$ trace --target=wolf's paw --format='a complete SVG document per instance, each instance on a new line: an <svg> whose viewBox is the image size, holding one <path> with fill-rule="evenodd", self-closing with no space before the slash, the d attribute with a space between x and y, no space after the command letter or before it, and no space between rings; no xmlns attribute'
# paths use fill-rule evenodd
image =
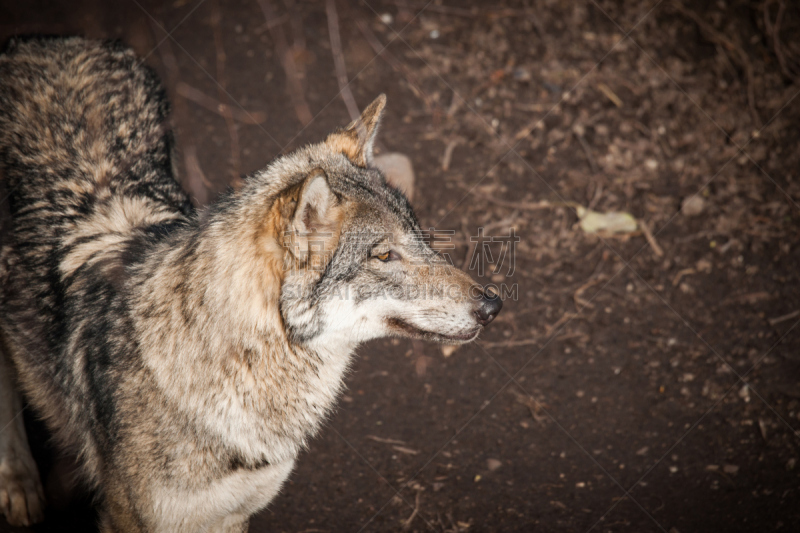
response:
<svg viewBox="0 0 800 533"><path fill-rule="evenodd" d="M11 449L0 452L0 511L4 514L9 524L16 526L27 526L43 521L44 493L36 465L27 448L21 452Z"/></svg>

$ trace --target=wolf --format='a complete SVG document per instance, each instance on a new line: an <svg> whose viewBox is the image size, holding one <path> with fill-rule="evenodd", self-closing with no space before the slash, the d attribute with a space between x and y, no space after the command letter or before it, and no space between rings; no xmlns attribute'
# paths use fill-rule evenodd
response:
<svg viewBox="0 0 800 533"><path fill-rule="evenodd" d="M357 345L380 336L401 336L455 344L473 341L502 308L501 299L449 264L428 245L408 201L374 165L373 146L386 100L381 94L357 120L320 141L278 158L207 208L195 210L176 178L166 95L155 74L121 44L72 38L12 39L0 59L0 170L10 215L3 232L0 259L0 507L11 524L30 524L43 518L44 496L22 423L22 394L63 446L78 455L83 480L96 494L102 532L244 532L251 516L275 498L299 454L332 410Z"/></svg>

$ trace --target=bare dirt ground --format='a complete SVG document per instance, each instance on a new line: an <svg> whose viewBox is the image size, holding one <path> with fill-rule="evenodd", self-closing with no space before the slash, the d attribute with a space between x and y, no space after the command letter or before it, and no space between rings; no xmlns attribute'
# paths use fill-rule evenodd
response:
<svg viewBox="0 0 800 533"><path fill-rule="evenodd" d="M513 271L473 273L478 280L516 285L517 293L479 342L450 352L437 346L386 340L362 346L337 413L301 458L281 497L252 521L252 532L421 531L460 532L487 531L795 531L800 523L800 253L800 121L800 8L789 0L648 1L336 1L340 47L327 3L297 0L234 0L6 2L0 8L0 38L17 33L77 34L125 40L163 76L173 104L183 182L201 204L277 156L350 121L333 63L338 48L354 100L361 108L383 91L390 97L379 148L409 154L417 172L416 210L424 226L453 231L451 257L468 267L479 226L489 235L519 235ZM31 531L72 531L92 527L88 501L60 494L51 451L39 444L53 503L47 522ZM621 236L588 235L577 225L576 203L600 212L625 211L638 219L641 230Z"/></svg>

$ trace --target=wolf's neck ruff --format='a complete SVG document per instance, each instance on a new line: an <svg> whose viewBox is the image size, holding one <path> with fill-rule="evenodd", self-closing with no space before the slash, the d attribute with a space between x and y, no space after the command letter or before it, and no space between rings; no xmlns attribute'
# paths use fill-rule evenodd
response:
<svg viewBox="0 0 800 533"><path fill-rule="evenodd" d="M164 394L178 409L245 451L257 450L272 463L293 457L318 426L334 402L355 344L332 351L295 343L284 325L280 307L281 287L288 250L279 244L286 220L280 215L285 198L266 198L249 189L258 187L252 184L200 217L200 221L181 229L153 250L145 261L135 267L132 282L135 296L132 310L137 331L148 345L160 348L143 352L143 359ZM201 374L186 371L198 365L206 370ZM211 412L197 409L197 405L214 406Z"/></svg>

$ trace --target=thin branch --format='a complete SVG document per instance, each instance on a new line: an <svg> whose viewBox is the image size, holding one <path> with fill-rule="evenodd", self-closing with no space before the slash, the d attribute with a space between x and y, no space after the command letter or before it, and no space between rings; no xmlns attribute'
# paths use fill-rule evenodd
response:
<svg viewBox="0 0 800 533"><path fill-rule="evenodd" d="M410 89L418 98L424 102L429 113L433 113L435 106L432 100L420 87L420 85L416 78L407 67L388 50L388 45L384 46L364 21L357 18L356 23L368 43L372 47L376 54L382 58L397 72L405 77Z"/></svg>
<svg viewBox="0 0 800 533"><path fill-rule="evenodd" d="M336 10L335 0L327 0L326 5L326 9L331 47L340 93L352 121L356 121L359 117L360 113L349 85L345 62L342 50L337 9Z"/></svg>
<svg viewBox="0 0 800 533"><path fill-rule="evenodd" d="M735 52L741 66L744 69L747 81L747 95L750 111L756 127L760 129L763 124L757 111L755 100L755 76L753 67L746 52L739 46L729 39L701 17L697 13L686 7L681 2L677 1L672 4L680 13L693 20L713 43L721 44L725 48L731 51Z"/></svg>
<svg viewBox="0 0 800 533"><path fill-rule="evenodd" d="M662 249L656 240L649 227L644 220L639 220L639 226L641 230L652 250L654 254L658 257L663 257L664 253Z"/></svg>
<svg viewBox="0 0 800 533"><path fill-rule="evenodd" d="M404 521L403 525L403 529L409 529L414 519L418 515L420 506L420 497L421 491L418 490L416 495L415 502L415 506L413 511L409 518Z"/></svg>
<svg viewBox="0 0 800 533"><path fill-rule="evenodd" d="M216 54L216 70L218 85L218 94L221 102L226 99L226 91L227 82L225 69L226 55L224 50L221 26L221 14L218 1L212 2L211 23L214 39ZM240 185L242 172L241 168L240 147L238 130L231 111L231 106L220 102L219 108L219 112L225 120L230 137L231 149L231 162L233 167L232 171L231 182L234 186Z"/></svg>
<svg viewBox="0 0 800 533"><path fill-rule="evenodd" d="M303 84L295 61L293 52L290 48L282 26L278 24L271 24L276 17L270 4L269 0L258 0L266 20L287 79L287 90L293 103L297 117L303 126L309 125L313 118L310 108L305 98Z"/></svg>
<svg viewBox="0 0 800 533"><path fill-rule="evenodd" d="M227 107L227 110L233 119L244 124L253 125L261 124L266 121L267 117L266 113L259 111L246 111L223 104L218 100L207 95L198 89L182 81L177 83L175 89L177 94L208 110L218 114L224 117L223 107Z"/></svg>
<svg viewBox="0 0 800 533"><path fill-rule="evenodd" d="M206 178L196 154L196 149L190 128L180 131L184 147L181 151L183 156L185 176L182 180L184 186L189 193L196 206L205 206L209 200L210 191L214 189L212 185ZM179 65L171 47L169 39L163 39L158 47L159 54L166 71L166 80L169 87L178 92L181 84ZM177 98L174 105L173 123L182 123L188 115L185 102ZM163 31L155 22L151 20L151 30L156 41ZM172 129L177 129L174 124Z"/></svg>

